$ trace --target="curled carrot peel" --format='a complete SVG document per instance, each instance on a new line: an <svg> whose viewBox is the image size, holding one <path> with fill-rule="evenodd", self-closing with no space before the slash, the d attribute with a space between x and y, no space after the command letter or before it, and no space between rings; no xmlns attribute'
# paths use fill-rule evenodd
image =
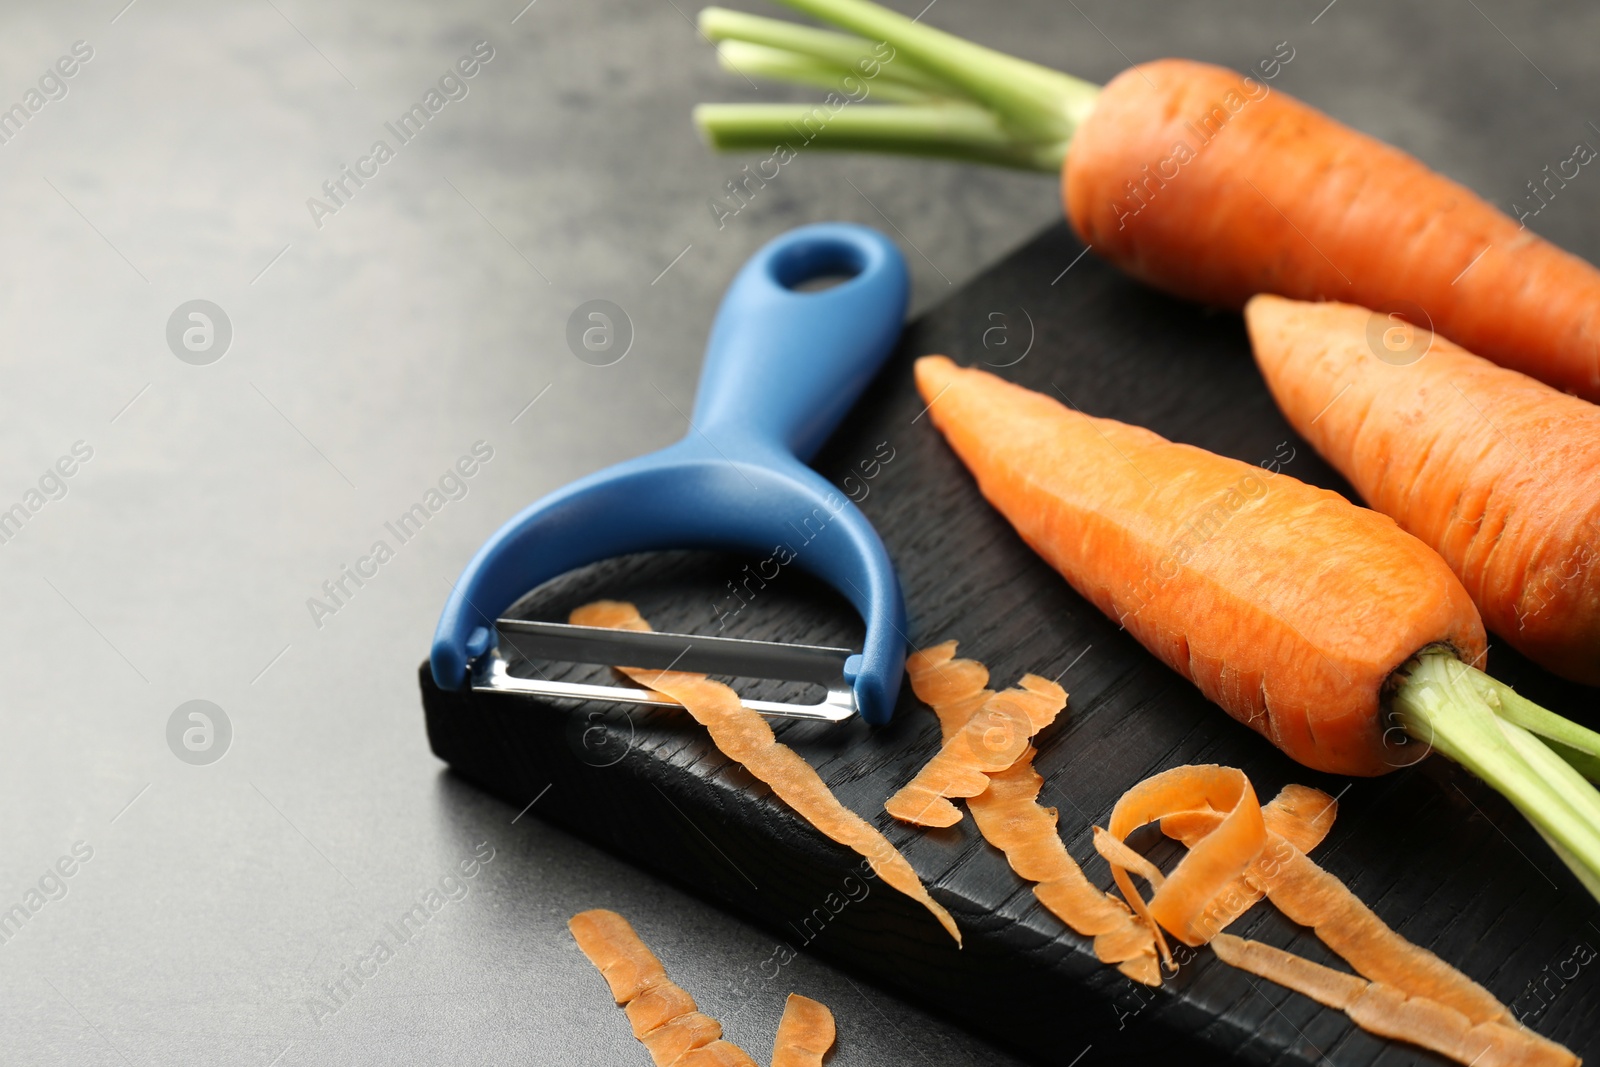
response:
<svg viewBox="0 0 1600 1067"><path fill-rule="evenodd" d="M1032 737L1064 709L1067 697L1059 685L1038 676L1025 675L1016 688L990 695L959 729L947 737L939 752L918 773L913 780L891 797L884 807L895 818L922 826L948 827L960 822L961 814L949 797L971 798L989 788L990 776L1011 767L1028 748Z"/></svg>
<svg viewBox="0 0 1600 1067"><path fill-rule="evenodd" d="M623 916L610 910L596 909L575 914L567 925L580 949L605 978L617 1005L625 1007L634 1035L646 1046L656 1067L691 1067L695 1064L725 1064L729 1067L754 1067L754 1060L736 1046L722 1040L720 1023L699 1012L692 997L668 978L665 969Z"/></svg>
<svg viewBox="0 0 1600 1067"><path fill-rule="evenodd" d="M815 770L791 749L777 741L769 725L760 715L743 707L737 694L729 687L697 673L619 668L631 680L684 705L691 716L708 730L717 748L771 788L776 796L825 835L863 855L884 882L922 904L959 945L962 936L949 912L932 898L909 863L875 827L839 802ZM572 624L648 631L649 627L632 603L599 601L576 609L568 618Z"/></svg>
<svg viewBox="0 0 1600 1067"><path fill-rule="evenodd" d="M1462 1063L1486 1067L1575 1067L1581 1061L1567 1049L1511 1022L1476 1022L1460 1012L1420 994L1408 995L1387 985L1344 973L1265 944L1221 933L1210 943L1218 957L1231 965L1289 988L1346 1014L1368 1032L1418 1045Z"/></svg>
<svg viewBox="0 0 1600 1067"><path fill-rule="evenodd" d="M1148 778L1122 796L1113 809L1108 833L1121 844L1134 829L1169 815L1199 808L1225 813L1214 829L1194 844L1173 872L1158 884L1147 906L1149 917L1191 947L1208 941L1207 933L1198 923L1210 902L1250 867L1267 843L1267 831L1253 787L1241 770L1211 765L1177 767ZM1126 869L1113 864L1113 877L1130 903L1138 896Z"/></svg>
<svg viewBox="0 0 1600 1067"><path fill-rule="evenodd" d="M1335 799L1314 788L1291 784L1285 786L1274 799L1262 808L1263 819L1268 831L1268 845L1245 872L1212 900L1196 924L1203 931L1222 931L1266 895L1264 884L1279 854L1275 841L1280 839L1307 853L1320 844L1332 827L1338 809ZM1166 816L1161 821L1162 832L1188 846L1211 832L1221 822L1222 814L1212 811L1188 811Z"/></svg>
<svg viewBox="0 0 1600 1067"><path fill-rule="evenodd" d="M836 1038L836 1025L831 1011L822 1003L792 992L788 997L777 1031L771 1063L771 1067L821 1067L824 1056L833 1045Z"/></svg>
<svg viewBox="0 0 1600 1067"><path fill-rule="evenodd" d="M1114 807L1110 832L1097 830L1096 843L1131 905L1189 944L1210 943L1221 959L1343 1011L1370 1033L1413 1042L1468 1064L1533 1064L1570 1067L1578 1062L1569 1051L1522 1028L1510 1011L1485 989L1429 951L1402 938L1336 878L1309 859L1301 849L1316 846L1330 829L1335 810L1334 799L1307 787L1289 786L1266 808L1254 808L1255 795L1242 773L1226 767L1175 767L1133 787ZM1264 895L1292 921L1310 927L1360 975L1349 975L1272 947L1230 936L1222 930ZM1159 818L1163 832L1189 846L1189 852L1167 876L1124 843L1128 831ZM1129 872L1139 874L1155 888L1147 909L1133 890ZM1201 865L1188 867L1203 849L1208 857ZM1224 882L1219 875L1230 868L1236 873Z"/></svg>

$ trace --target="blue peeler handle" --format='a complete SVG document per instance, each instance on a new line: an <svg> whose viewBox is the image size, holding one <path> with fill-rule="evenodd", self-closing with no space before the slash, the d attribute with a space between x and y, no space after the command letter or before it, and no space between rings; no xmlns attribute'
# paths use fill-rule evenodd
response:
<svg viewBox="0 0 1600 1067"><path fill-rule="evenodd" d="M867 623L863 651L845 667L862 717L874 725L889 721L898 694L905 659L905 608L898 580L880 537L856 506L805 464L829 436L896 345L908 301L908 276L903 257L886 237L864 226L830 223L801 227L772 240L744 265L727 292L714 322L689 430L684 438L664 449L602 470L536 501L498 530L469 562L445 606L434 639L430 666L440 687L457 690L467 683L469 661L495 645L494 620L527 592L564 572L611 556L673 548L734 550L805 570L830 583L855 606ZM831 288L805 292L796 288L810 279L836 275L852 276Z"/></svg>

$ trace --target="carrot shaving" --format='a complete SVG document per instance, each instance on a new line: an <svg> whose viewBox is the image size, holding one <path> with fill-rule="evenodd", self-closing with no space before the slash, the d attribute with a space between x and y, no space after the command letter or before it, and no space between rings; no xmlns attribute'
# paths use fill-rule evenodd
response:
<svg viewBox="0 0 1600 1067"><path fill-rule="evenodd" d="M1034 675L1024 675L1018 687L990 695L906 786L893 795L884 807L895 818L918 825L948 827L961 821L961 813L948 798L976 796L989 787L989 775L1005 770L1022 757L1035 733L1053 721L1066 704L1066 693L1053 682Z"/></svg>
<svg viewBox="0 0 1600 1067"><path fill-rule="evenodd" d="M1430 952L1401 938L1335 877L1310 860L1302 849L1316 847L1331 827L1336 810L1334 799L1308 787L1288 786L1265 809L1256 807L1254 793L1243 773L1226 767L1179 767L1145 780L1122 797L1114 808L1109 832L1096 829L1096 846L1106 857L1131 907L1191 945L1210 942L1220 959L1340 1010L1369 1032L1418 1044L1467 1064L1531 1064L1570 1067L1578 1062L1569 1051L1521 1027L1509 1010L1484 988ZM1351 975L1277 949L1220 932L1264 895L1294 921L1311 928L1359 974ZM1188 853L1167 876L1124 843L1130 830L1159 818L1163 832L1185 843ZM1145 878L1155 890L1147 907L1132 888L1129 872Z"/></svg>
<svg viewBox="0 0 1600 1067"><path fill-rule="evenodd" d="M1033 893L1044 907L1079 934L1093 938L1096 957L1105 963L1116 963L1120 971L1135 981L1154 986L1161 984L1154 939L1150 928L1133 915L1126 904L1092 885L1057 834L1057 811L1037 804L1043 780L1033 767L1034 750L1030 748L1011 767L989 776L989 788L966 802L984 839L1004 853L1009 865L1019 877L1035 883Z"/></svg>
<svg viewBox="0 0 1600 1067"><path fill-rule="evenodd" d="M1363 1029L1380 1036L1406 1041L1475 1067L1576 1067L1580 1060L1563 1047L1513 1023L1474 1022L1460 1012L1422 995L1408 995L1391 987L1338 971L1268 945L1222 933L1210 942L1218 957L1231 965L1274 982L1345 1013Z"/></svg>
<svg viewBox="0 0 1600 1067"><path fill-rule="evenodd" d="M756 1062L732 1044L721 1040L721 1024L699 1012L692 997L668 978L665 969L623 916L609 910L595 909L574 915L567 925L580 949L605 978L616 1003L624 1007L635 1037L644 1044L656 1067L689 1067L693 1064L722 1064L739 1067Z"/></svg>
<svg viewBox="0 0 1600 1067"><path fill-rule="evenodd" d="M1170 875L1155 887L1148 905L1144 905L1129 878L1127 868L1112 860L1113 876L1129 904L1191 947L1207 942L1210 933L1197 923L1212 900L1245 872L1266 845L1267 831L1253 787L1241 770L1211 765L1177 767L1145 779L1122 796L1113 808L1108 835L1121 844L1134 829L1178 812L1208 809L1225 814L1210 833L1195 843Z"/></svg>
<svg viewBox="0 0 1600 1067"><path fill-rule="evenodd" d="M737 1046L724 1040L716 1040L704 1046L689 1051L673 1062L672 1067L759 1067L759 1063Z"/></svg>
<svg viewBox="0 0 1600 1067"><path fill-rule="evenodd" d="M951 640L914 653L907 658L906 669L915 694L935 711L941 725L941 743L947 743L994 692L988 688L989 672L985 665L975 660L954 658L957 641Z"/></svg>
<svg viewBox="0 0 1600 1067"><path fill-rule="evenodd" d="M821 1067L824 1056L833 1045L836 1038L836 1027L832 1013L824 1004L792 992L788 997L777 1031L770 1067Z"/></svg>
<svg viewBox="0 0 1600 1067"><path fill-rule="evenodd" d="M1201 930L1220 932L1265 896L1264 883L1270 871L1274 870L1280 851L1274 843L1274 834L1304 853L1320 844L1332 827L1338 809L1335 799L1314 788L1289 783L1261 810L1268 833L1268 845L1245 872L1212 900L1197 923ZM1212 831L1223 817L1215 811L1190 811L1166 816L1160 821L1163 833L1189 846Z"/></svg>
<svg viewBox="0 0 1600 1067"><path fill-rule="evenodd" d="M950 913L932 898L909 863L876 828L839 802L815 770L791 749L777 741L767 721L745 707L731 688L697 673L619 668L628 678L685 706L690 715L708 730L717 748L771 788L776 796L827 837L860 853L884 882L922 904L959 945L961 935ZM572 624L648 631L649 626L631 603L600 601L575 609L569 619Z"/></svg>
<svg viewBox="0 0 1600 1067"><path fill-rule="evenodd" d="M1375 914L1340 881L1281 838L1271 843L1275 861L1261 883L1271 901L1292 921L1313 928L1321 940L1366 978L1402 991L1403 996L1423 996L1455 1010L1475 1023L1492 1022L1516 1026L1514 1015L1489 992L1431 952L1404 939Z"/></svg>

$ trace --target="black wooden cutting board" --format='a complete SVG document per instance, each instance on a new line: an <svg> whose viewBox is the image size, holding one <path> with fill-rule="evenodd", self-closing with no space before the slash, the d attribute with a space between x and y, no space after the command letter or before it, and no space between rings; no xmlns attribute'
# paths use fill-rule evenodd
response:
<svg viewBox="0 0 1600 1067"><path fill-rule="evenodd" d="M1510 806L1470 775L1436 757L1376 780L1347 780L1306 771L1209 703L1082 599L1031 553L988 504L930 424L912 384L911 361L936 351L1066 399L1084 411L1145 425L1167 436L1347 493L1351 491L1285 424L1256 373L1239 316L1168 299L1129 280L1084 251L1065 226L1053 227L909 326L899 351L816 463L864 509L885 539L906 588L911 641L920 646L954 637L1004 685L1028 671L1059 679L1070 692L1069 716L1040 735L1038 765L1068 848L1100 886L1111 882L1089 839L1121 792L1149 774L1181 763L1221 763L1244 768L1264 800L1292 780L1339 796L1338 825L1314 856L1401 932L1480 980L1538 1031L1600 1060L1600 963L1600 909ZM1443 1062L1406 1045L1372 1039L1332 1010L1236 971L1202 950L1158 991L1145 990L1095 961L1087 943L1042 909L970 821L930 833L895 824L881 805L938 747L936 719L905 690L892 726L781 724L777 735L813 763L844 803L880 825L964 928L967 946L959 952L920 907L881 885L857 880L858 858L818 835L712 747L703 731L680 713L538 703L526 697L441 693L422 666L421 683L431 747L458 772L520 808L540 797L532 812L759 923L792 948L815 953L965 1023L1040 1063L1118 1063L1171 1051L1195 1061L1361 1065ZM570 574L530 594L514 613L562 621L572 607L600 596L633 600L658 629L859 647L861 623L843 600L790 566L744 604L729 597L748 560L691 552L626 557ZM1579 719L1593 713L1595 691L1564 685L1499 646L1490 654L1493 673ZM1313 935L1260 904L1230 929L1332 963ZM782 978L776 963L732 977L730 994ZM1169 863L1175 846L1154 836L1133 839Z"/></svg>

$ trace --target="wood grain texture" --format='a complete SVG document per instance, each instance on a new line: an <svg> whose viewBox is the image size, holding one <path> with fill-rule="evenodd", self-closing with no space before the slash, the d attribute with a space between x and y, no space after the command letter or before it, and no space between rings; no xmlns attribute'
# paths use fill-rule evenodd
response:
<svg viewBox="0 0 1600 1067"><path fill-rule="evenodd" d="M906 587L913 644L959 638L961 653L987 662L1001 686L1029 671L1060 679L1071 695L1068 714L1038 738L1043 803L1059 807L1064 840L1096 885L1111 882L1089 839L1120 793L1142 777L1179 763L1218 762L1244 768L1264 798L1294 780L1340 795L1340 820L1315 857L1399 930L1481 981L1539 1031L1588 1058L1600 1058L1600 979L1565 962L1600 942L1600 909L1504 800L1460 769L1434 758L1376 780L1347 780L1306 771L1217 709L1070 590L987 505L925 417L911 381L911 360L933 351L978 364L1093 413L1143 424L1166 435L1349 494L1349 488L1283 423L1254 368L1240 318L1160 297L1088 256L1063 273L1082 250L1064 225L1052 228L909 326L900 350L816 463L857 498L886 541ZM438 692L423 666L420 675L430 744L456 771L520 808L550 786L531 811L753 920L782 940L957 1018L1040 1063L1110 1064L1171 1051L1199 1063L1387 1065L1441 1062L1422 1051L1363 1035L1344 1016L1231 969L1202 949L1158 992L1145 991L1094 959L1087 943L1042 909L968 820L950 830L918 831L892 823L881 805L938 748L938 722L905 690L891 726L781 724L777 736L809 759L844 802L882 827L964 928L968 947L958 952L919 906L878 884L859 882L857 858L809 829L711 746L703 731L679 713ZM564 576L527 596L516 613L553 620L597 596L632 599L657 629L831 644L860 642L860 622L842 600L791 565L730 618L727 586L750 560L686 551L616 559ZM1560 683L1498 645L1489 658L1492 672L1565 713L1590 716L1595 692ZM1313 936L1259 904L1230 930L1331 963ZM1135 835L1161 864L1177 854L1173 843ZM866 481L859 465L886 452L894 456Z"/></svg>

